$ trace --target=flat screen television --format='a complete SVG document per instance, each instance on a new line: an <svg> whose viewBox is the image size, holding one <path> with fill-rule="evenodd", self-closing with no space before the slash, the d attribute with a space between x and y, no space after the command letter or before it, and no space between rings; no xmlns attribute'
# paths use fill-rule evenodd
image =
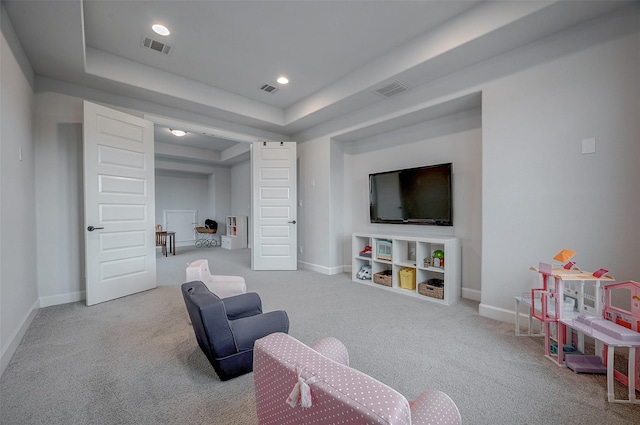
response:
<svg viewBox="0 0 640 425"><path fill-rule="evenodd" d="M452 163L446 163L413 168L369 174L370 223L408 224L453 226Z"/></svg>

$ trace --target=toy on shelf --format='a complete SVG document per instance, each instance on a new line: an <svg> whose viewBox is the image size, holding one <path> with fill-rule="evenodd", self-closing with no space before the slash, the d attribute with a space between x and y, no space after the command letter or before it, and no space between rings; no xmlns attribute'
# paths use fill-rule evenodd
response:
<svg viewBox="0 0 640 425"><path fill-rule="evenodd" d="M364 249L359 252L359 256L364 257L368 257L370 258L372 254L372 250L371 246L367 245Z"/></svg>
<svg viewBox="0 0 640 425"><path fill-rule="evenodd" d="M377 252L376 259L381 260L392 261L392 240L377 240Z"/></svg>
<svg viewBox="0 0 640 425"><path fill-rule="evenodd" d="M433 267L438 267L443 268L445 259L444 258L444 251L442 250L435 250L433 253Z"/></svg>
<svg viewBox="0 0 640 425"><path fill-rule="evenodd" d="M363 265L360 270L357 274L357 278L361 279L362 280L371 280L372 278L371 269L372 271L371 265Z"/></svg>

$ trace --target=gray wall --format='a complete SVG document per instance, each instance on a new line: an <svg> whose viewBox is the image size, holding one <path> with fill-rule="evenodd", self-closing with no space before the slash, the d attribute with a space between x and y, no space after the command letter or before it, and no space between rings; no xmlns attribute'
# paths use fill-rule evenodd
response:
<svg viewBox="0 0 640 425"><path fill-rule="evenodd" d="M608 269L618 281L640 279L640 263L636 260L640 247L640 228L637 224L640 208L637 186L640 181L640 39L638 15L615 14L548 42L535 44L495 62L494 66L508 69L517 64L521 69L487 83L483 89L483 209L482 314L507 319L502 310L510 309L513 296L531 288L536 278L526 269L542 261L551 262L553 255L565 247L577 251L575 259L583 270ZM596 137L596 154L581 155L581 140Z"/></svg>
<svg viewBox="0 0 640 425"><path fill-rule="evenodd" d="M429 137L417 138L414 151L388 146L386 155L345 153L345 188L345 199L354 201L353 208L344 207L345 224L341 234L330 226L329 217L336 216L329 187L331 182L330 143L359 128L357 122L372 126L422 109L427 110L455 99L481 92L481 123L472 138L481 142L481 149L468 158L468 163L474 171L481 167L481 200L473 184L465 190L472 210L463 214L462 221L471 233L463 256L465 289L481 290L480 314L506 321L513 321L513 297L534 286L536 277L527 269L541 261L549 261L561 249L570 248L578 252L576 259L584 270L609 269L617 280L639 279L640 265L635 257L640 250L640 229L635 222L640 213L640 200L634 188L640 180L640 142L640 37L638 8L635 5L447 76L389 101L376 104L294 136L301 143L298 148L301 180L300 197L304 202L304 228L299 229L307 268L332 272L340 267L330 256L330 247L348 240L351 232L366 227L366 191L363 180L362 159L377 158L376 168L418 165L430 159L426 153L434 146ZM597 153L590 155L580 155L581 140L597 138ZM433 228L428 232L439 233L447 230ZM430 131L427 122L423 128L425 135ZM436 154L444 160L443 151ZM418 157L419 145L424 148Z"/></svg>
<svg viewBox="0 0 640 425"><path fill-rule="evenodd" d="M173 173L169 174L156 172L155 182L156 208L156 223L161 225L164 221L164 211L169 210L197 210L197 215L198 223L203 224L205 219L212 215L209 202L209 184L207 175L175 174Z"/></svg>
<svg viewBox="0 0 640 425"><path fill-rule="evenodd" d="M4 5L0 5L1 52L0 69L0 238L0 374L3 372L28 326L35 315L38 305L38 291L35 248L39 239L38 232L46 232L47 224L37 225L34 180L34 147L32 135L33 85L34 74L20 46L15 40L15 31L7 19Z"/></svg>
<svg viewBox="0 0 640 425"><path fill-rule="evenodd" d="M231 167L231 192L232 196L231 209L231 215L244 216L248 216L247 225L248 245L250 249L252 245L251 210L251 162L247 161Z"/></svg>
<svg viewBox="0 0 640 425"><path fill-rule="evenodd" d="M231 167L231 214L241 216L250 216L251 192L251 164L249 160Z"/></svg>

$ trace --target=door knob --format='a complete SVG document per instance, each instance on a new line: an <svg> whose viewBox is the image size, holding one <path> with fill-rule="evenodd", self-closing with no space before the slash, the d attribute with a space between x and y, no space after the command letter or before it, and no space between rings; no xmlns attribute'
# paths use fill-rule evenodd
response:
<svg viewBox="0 0 640 425"><path fill-rule="evenodd" d="M104 227L99 227L89 226L88 225L87 230L91 232L98 229L104 229Z"/></svg>
<svg viewBox="0 0 640 425"><path fill-rule="evenodd" d="M291 220L293 221L290 221L287 223L296 224L296 220Z"/></svg>

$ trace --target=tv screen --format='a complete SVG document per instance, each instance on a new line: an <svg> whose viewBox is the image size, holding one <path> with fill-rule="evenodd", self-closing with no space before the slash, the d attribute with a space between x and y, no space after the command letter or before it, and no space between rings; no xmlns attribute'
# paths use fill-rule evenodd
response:
<svg viewBox="0 0 640 425"><path fill-rule="evenodd" d="M452 202L452 163L447 163L414 168L369 174L369 181L370 219L371 223L390 223L453 226Z"/></svg>

